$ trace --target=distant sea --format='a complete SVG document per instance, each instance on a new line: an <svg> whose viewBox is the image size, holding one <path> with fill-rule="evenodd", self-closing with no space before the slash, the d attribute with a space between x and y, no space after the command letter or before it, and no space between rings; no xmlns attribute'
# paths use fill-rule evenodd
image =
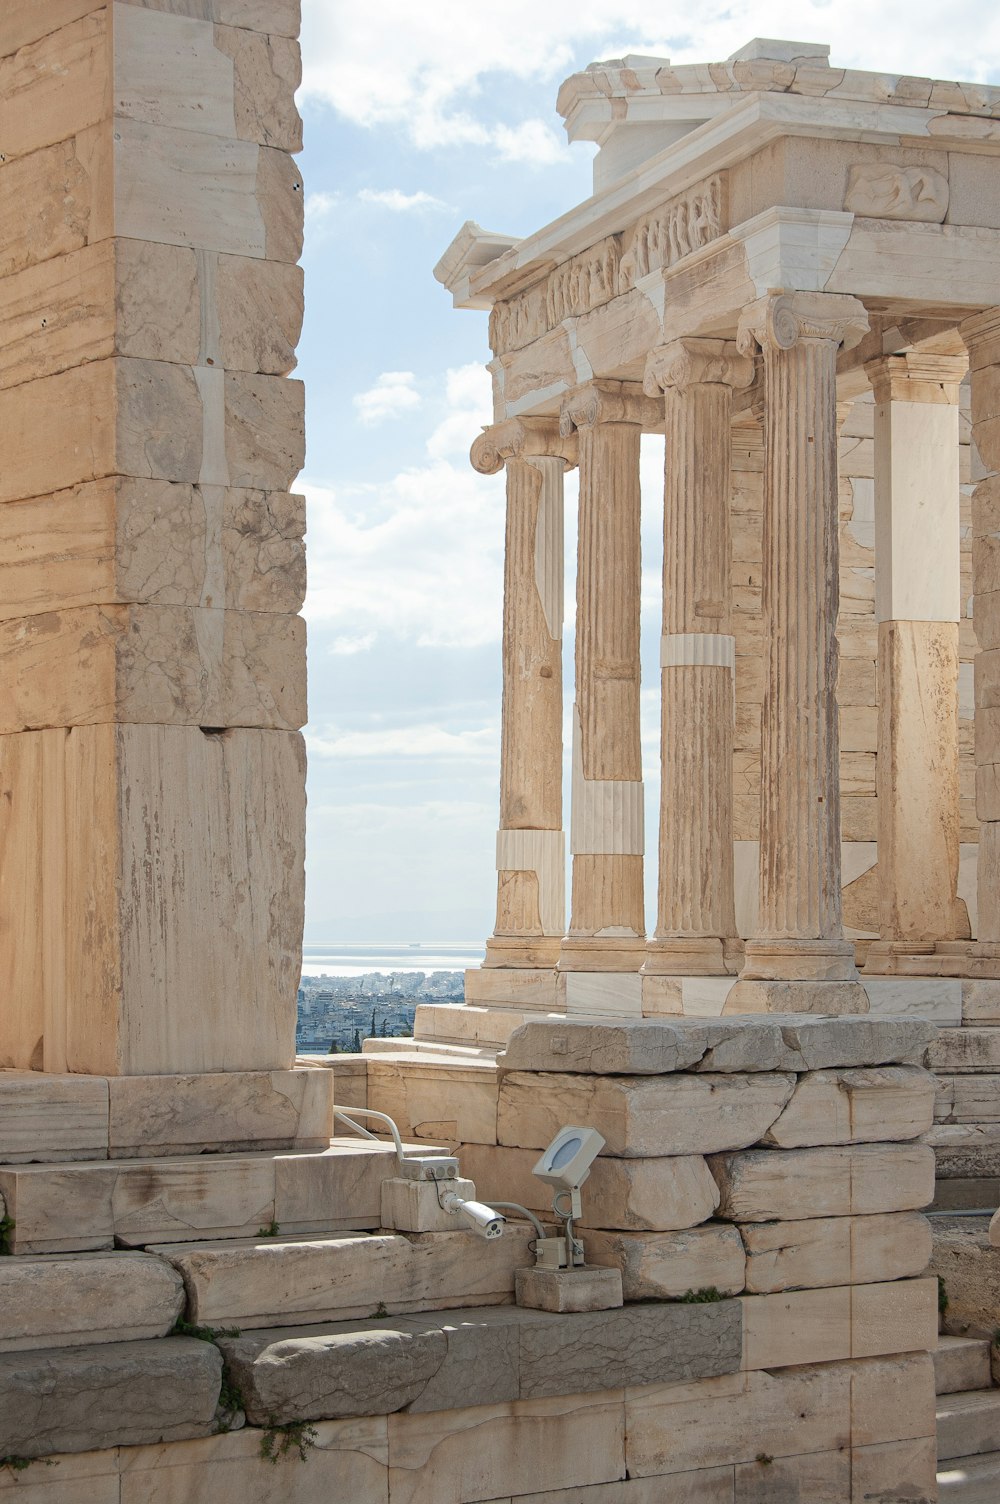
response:
<svg viewBox="0 0 1000 1504"><path fill-rule="evenodd" d="M427 941L423 942L383 942L307 944L303 947L302 976L359 976L369 972L432 971L460 972L481 964L485 953L484 946L473 942Z"/></svg>

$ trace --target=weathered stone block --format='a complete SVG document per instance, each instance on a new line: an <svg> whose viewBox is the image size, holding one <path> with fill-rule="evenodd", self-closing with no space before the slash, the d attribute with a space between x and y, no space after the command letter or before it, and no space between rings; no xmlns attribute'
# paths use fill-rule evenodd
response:
<svg viewBox="0 0 1000 1504"><path fill-rule="evenodd" d="M744 1289L746 1258L739 1232L734 1228L712 1225L672 1233L588 1231L584 1239L588 1263L613 1267L621 1270L624 1300L676 1299L711 1287L725 1295L737 1295Z"/></svg>
<svg viewBox="0 0 1000 1504"><path fill-rule="evenodd" d="M709 1163L722 1195L717 1216L742 1222L794 1220L921 1209L932 1202L934 1187L934 1152L927 1144L889 1145L871 1144L846 1147L777 1151L768 1149L712 1156Z"/></svg>
<svg viewBox="0 0 1000 1504"><path fill-rule="evenodd" d="M934 1349L937 1339L937 1285L933 1279L743 1296L743 1366L748 1369L778 1369L812 1363Z"/></svg>
<svg viewBox="0 0 1000 1504"><path fill-rule="evenodd" d="M477 1497L519 1497L526 1492L592 1485L625 1477L623 1392L611 1390L597 1395L550 1398L424 1414L393 1415L389 1418L390 1490L395 1504L460 1504Z"/></svg>
<svg viewBox="0 0 1000 1504"><path fill-rule="evenodd" d="M796 1288L872 1283L920 1275L928 1265L931 1249L931 1229L927 1218L916 1212L818 1218L786 1222L744 1223L738 1228L746 1251L746 1291L764 1293Z"/></svg>
<svg viewBox="0 0 1000 1504"><path fill-rule="evenodd" d="M928 1271L943 1280L948 1303L943 1318L944 1330L955 1335L993 1337L997 1327L997 1313L1000 1308L1000 1249L991 1244L989 1238L989 1215L978 1217L933 1218L933 1251Z"/></svg>
<svg viewBox="0 0 1000 1504"><path fill-rule="evenodd" d="M42 1161L107 1159L108 1155L108 1082L100 1078L65 1075L43 1075L36 1071L0 1070L0 1164Z"/></svg>
<svg viewBox="0 0 1000 1504"><path fill-rule="evenodd" d="M916 1067L886 1067L811 1072L801 1077L788 1105L764 1137L765 1142L785 1149L873 1141L892 1142L917 1138L929 1129L933 1120L935 1080L928 1072Z"/></svg>
<svg viewBox="0 0 1000 1504"><path fill-rule="evenodd" d="M0 165L0 278L41 261L72 252L113 234L113 152L109 133L101 127L89 127L70 139ZM27 216L22 211L27 201L36 206L36 212Z"/></svg>
<svg viewBox="0 0 1000 1504"><path fill-rule="evenodd" d="M925 1059L928 1069L941 1072L955 1072L1000 1070L1000 1029L988 1027L962 1027L962 1028L942 1030L928 1048Z"/></svg>
<svg viewBox="0 0 1000 1504"><path fill-rule="evenodd" d="M544 1269L536 1266L518 1270L515 1276L515 1299L519 1307L554 1313L575 1313L596 1312L619 1307L623 1304L622 1278L618 1268L583 1266L571 1269Z"/></svg>
<svg viewBox="0 0 1000 1504"><path fill-rule="evenodd" d="M985 1338L971 1338L940 1335L934 1357L935 1385L937 1395L991 1388L990 1340Z"/></svg>
<svg viewBox="0 0 1000 1504"><path fill-rule="evenodd" d="M0 506L0 562L6 583L0 620L67 610L88 605L143 604L213 608L223 606L235 611L295 613L305 595L304 497L242 489L110 477L45 496Z"/></svg>
<svg viewBox="0 0 1000 1504"><path fill-rule="evenodd" d="M106 722L296 730L305 723L305 625L300 617L272 612L253 613L153 605L114 605L45 612L0 623L0 668L10 687L0 717L0 735L53 726L72 727Z"/></svg>
<svg viewBox="0 0 1000 1504"><path fill-rule="evenodd" d="M73 136L77 132L105 118L111 65L109 11L99 8L21 46L9 56L0 56L0 138L4 143L4 158L6 162Z"/></svg>
<svg viewBox="0 0 1000 1504"><path fill-rule="evenodd" d="M227 463L231 485L278 491L287 491L304 464L305 447L303 386L301 382L271 376L227 371L225 381L225 438Z"/></svg>
<svg viewBox="0 0 1000 1504"><path fill-rule="evenodd" d="M593 1074L662 1074L687 1069L702 1058L708 1043L707 1032L694 1021L686 1029L655 1019L633 1020L617 1023L543 1019L528 1019L513 1032L497 1064L505 1071L539 1071Z"/></svg>
<svg viewBox="0 0 1000 1504"><path fill-rule="evenodd" d="M304 312L303 270L293 263L219 255L214 280L215 307L219 333L219 354L226 369L285 376L296 366L295 350L301 330Z"/></svg>
<svg viewBox="0 0 1000 1504"><path fill-rule="evenodd" d="M4 1456L40 1457L59 1452L90 1451L101 1447L186 1439L210 1434L219 1395L222 1367L221 1354L209 1343L180 1337L154 1341L130 1342L0 1355L0 1447Z"/></svg>
<svg viewBox="0 0 1000 1504"><path fill-rule="evenodd" d="M0 1261L0 1353L98 1343L119 1343L167 1336L184 1309L185 1300L182 1279L165 1261L137 1253L106 1253L62 1257L10 1258Z"/></svg>
<svg viewBox="0 0 1000 1504"><path fill-rule="evenodd" d="M289 37L258 33L242 28L216 26L214 36L214 46L232 59L235 124L236 136L293 153L302 149L302 121L295 104L295 93L301 82L302 71L299 44Z"/></svg>
<svg viewBox="0 0 1000 1504"><path fill-rule="evenodd" d="M277 1497L285 1504L329 1504L339 1496L352 1504L388 1504L388 1451L385 1416L316 1423L314 1441L307 1454L309 1466L300 1466L296 1455L274 1467L263 1462L260 1454L261 1430L248 1428L189 1442L133 1447L118 1453L121 1497L116 1491L112 1504L217 1504L228 1495L249 1504L272 1504Z"/></svg>
<svg viewBox="0 0 1000 1504"><path fill-rule="evenodd" d="M415 1053L382 1057L374 1053L367 1057L368 1107L391 1115L405 1136L439 1141L495 1144L496 1140L498 1085L496 1068L491 1061L452 1059L433 1060Z"/></svg>
<svg viewBox="0 0 1000 1504"><path fill-rule="evenodd" d="M463 1231L468 1228L456 1214L445 1209L440 1203L439 1196L445 1189L467 1200L476 1200L476 1185L470 1180L457 1178L448 1182L446 1188L437 1182L412 1180L394 1177L382 1181L380 1209L382 1229L413 1233Z"/></svg>
<svg viewBox="0 0 1000 1504"><path fill-rule="evenodd" d="M275 1182L275 1218L281 1227L296 1234L322 1233L332 1228L377 1228L380 1224L381 1185L384 1179L397 1174L395 1151L391 1145L341 1138L322 1153L303 1155L275 1155L274 1160Z"/></svg>
<svg viewBox="0 0 1000 1504"><path fill-rule="evenodd" d="M231 1151L250 1148L326 1149L333 1134L333 1079L328 1072L298 1068L292 1071L203 1073L188 1075L127 1076L110 1079L110 1156L115 1159Z"/></svg>
<svg viewBox="0 0 1000 1504"><path fill-rule="evenodd" d="M701 1155L679 1155L674 1157L630 1160L601 1157L596 1160L583 1190L583 1223L586 1227L631 1230L669 1230L693 1227L711 1217L718 1203L719 1191L705 1160ZM532 1169L537 1160L537 1151L469 1144L460 1148L461 1167L474 1179L483 1198L513 1199L540 1213L551 1210L553 1189L533 1176Z"/></svg>
<svg viewBox="0 0 1000 1504"><path fill-rule="evenodd" d="M0 954L16 1006L0 1018L0 1058L16 1066L109 1075L287 1068L300 963L304 820L304 763L299 736L234 730L209 736L197 728L107 725L0 737L4 874L17 893L32 894L41 922L21 937L8 931L0 940ZM67 935L96 935L89 947L66 946ZM254 840L247 841L247 810L253 811ZM213 998L210 1020L205 1017L204 998ZM263 951L252 936L268 935Z"/></svg>
<svg viewBox="0 0 1000 1504"><path fill-rule="evenodd" d="M510 1303L516 1269L534 1262L527 1245L534 1235L531 1228L510 1225L502 1238L486 1244L473 1233L421 1234L406 1238L396 1235L353 1235L275 1242L249 1240L224 1247L203 1244L154 1248L181 1270L188 1291L191 1319L201 1323L263 1329L295 1319L296 1324L369 1316L380 1303L393 1312L441 1309L462 1305Z"/></svg>
<svg viewBox="0 0 1000 1504"><path fill-rule="evenodd" d="M502 1144L543 1149L565 1123L581 1122L598 1129L607 1141L606 1154L628 1158L691 1154L744 1146L758 1141L777 1118L791 1096L796 1080L791 1074L672 1076L663 1078L603 1077L511 1072L501 1083L498 1114L498 1139Z"/></svg>

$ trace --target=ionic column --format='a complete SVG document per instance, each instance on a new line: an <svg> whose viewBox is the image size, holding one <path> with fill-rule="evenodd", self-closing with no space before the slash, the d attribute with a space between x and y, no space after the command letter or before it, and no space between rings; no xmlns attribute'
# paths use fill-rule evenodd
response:
<svg viewBox="0 0 1000 1504"><path fill-rule="evenodd" d="M878 867L881 939L870 948L866 971L894 970L894 955L933 952L935 942L959 938L958 880L960 823L958 733L958 687L960 594L959 439L959 386L967 367L966 358L913 354L880 358L866 367L875 396L875 575L878 630Z"/></svg>
<svg viewBox="0 0 1000 1504"><path fill-rule="evenodd" d="M505 466L507 493L504 593L500 827L495 848L498 877L496 930L487 943L485 967L553 968L565 928L565 851L562 817L563 474L575 458L576 439L560 437L558 421L527 417L488 428L472 445L471 464L482 474L493 474Z"/></svg>
<svg viewBox="0 0 1000 1504"><path fill-rule="evenodd" d="M731 592L730 501L732 388L748 386L753 379L753 361L738 354L734 344L712 339L683 339L654 351L647 362L645 388L650 397L663 390L665 406L663 633L661 644L661 782L657 929L647 946L645 975L725 974L731 965L736 935L733 882L732 763L734 704L735 639L730 634Z"/></svg>
<svg viewBox="0 0 1000 1504"><path fill-rule="evenodd" d="M978 457L980 476L972 500L974 624L978 648L975 664L975 724L976 808L979 821L977 954L985 964L979 975L1000 975L1000 307L994 307L964 322L960 330L969 353L973 451Z"/></svg>
<svg viewBox="0 0 1000 1504"><path fill-rule="evenodd" d="M763 614L768 647L762 722L762 775L759 920L757 934L747 942L744 969L727 1002L727 1011L867 1011L867 998L857 979L852 945L844 939L842 923L836 625L839 603L838 490L836 364L839 347L856 345L869 325L863 305L853 297L811 293L770 293L749 307L740 321L738 345L745 353L758 346L763 350L766 397L763 568Z"/></svg>
<svg viewBox="0 0 1000 1504"><path fill-rule="evenodd" d="M580 474L571 845L573 855L570 929L560 950L560 971L631 973L636 978L644 957L643 850L643 800L639 708L640 676L640 499L639 458L641 429L655 427L661 419L659 406L630 383L596 381L573 391L564 403L560 425L565 436L578 431Z"/></svg>

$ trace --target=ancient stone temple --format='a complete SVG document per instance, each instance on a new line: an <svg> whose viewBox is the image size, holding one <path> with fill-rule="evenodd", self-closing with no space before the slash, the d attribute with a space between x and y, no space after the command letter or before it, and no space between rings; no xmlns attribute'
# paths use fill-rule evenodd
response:
<svg viewBox="0 0 1000 1504"><path fill-rule="evenodd" d="M691 70L634 58L572 79L561 97L574 131L600 140L596 198L519 247L467 227L442 266L459 300L493 307L498 420L473 448L478 467L508 472L504 738L497 928L468 1006L421 1009L415 1041L372 1040L354 1057L293 1058L302 915L304 657L301 385L290 378L302 314L298 0L7 0L0 12L0 1255L0 1504L895 1504L934 1504L937 1436L943 1502L982 1504L1000 1490L1000 1392L990 1378L1000 1260L979 1217L931 1223L922 1208L979 1210L1000 1194L1000 982L992 707L1000 414L1000 233L992 91L832 70L823 50L758 41L729 63ZM638 660L640 436L666 431L662 817L657 930L645 942ZM581 473L569 928L563 906L562 486L569 465ZM972 724L960 690L976 644L976 757L983 846L976 917L972 812L961 799ZM959 489L975 477L972 639Z"/></svg>
<svg viewBox="0 0 1000 1504"><path fill-rule="evenodd" d="M1000 90L848 70L832 64L826 47L755 40L723 64L671 67L666 59L634 56L595 65L565 81L557 102L571 140L596 141L593 197L517 242L466 223L435 270L460 308L489 309L495 421L472 445L472 464L482 473L507 472L503 717L497 916L483 968L467 977L468 1002L495 1010L481 1037L504 1037L497 1010L646 1015L800 1009L860 1012L910 999L957 999L966 980L1000 978L1000 816L995 769L999 599L995 576L1000 458ZM639 717L640 441L644 433L665 434L663 507L659 849L646 864ZM562 487L573 466L580 485L573 690L561 686ZM564 699L572 702L571 807L562 809ZM643 886L656 883L655 930L646 936ZM572 882L563 900L567 828Z"/></svg>

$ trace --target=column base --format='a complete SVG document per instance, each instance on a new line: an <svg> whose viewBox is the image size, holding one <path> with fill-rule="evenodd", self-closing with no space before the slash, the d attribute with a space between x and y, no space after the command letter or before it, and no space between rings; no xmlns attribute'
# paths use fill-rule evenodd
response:
<svg viewBox="0 0 1000 1504"><path fill-rule="evenodd" d="M655 937L647 943L645 960L641 970L642 976L721 976L738 974L743 960L743 946L740 940L716 937L672 937Z"/></svg>
<svg viewBox="0 0 1000 1504"><path fill-rule="evenodd" d="M494 934L486 941L486 952L483 968L553 968L559 959L562 937L546 935L501 935Z"/></svg>
<svg viewBox="0 0 1000 1504"><path fill-rule="evenodd" d="M731 989L723 1007L723 1016L732 1015L766 1013L783 1014L808 1013L824 1015L867 1014L870 1008L868 995L860 981L745 979L741 977Z"/></svg>
<svg viewBox="0 0 1000 1504"><path fill-rule="evenodd" d="M900 943L875 941L870 947L864 970L865 975L920 978L932 977L987 980L1000 979L1000 943L965 941L942 941L918 947Z"/></svg>
<svg viewBox="0 0 1000 1504"><path fill-rule="evenodd" d="M603 936L571 934L563 938L559 952L558 972L614 972L639 974L646 957L646 942L644 936L615 935Z"/></svg>
<svg viewBox="0 0 1000 1504"><path fill-rule="evenodd" d="M527 1011L552 1012L565 1010L565 1001L560 989L559 978L553 964L546 968L532 967L474 968L465 971L465 1003L474 1006L512 1008Z"/></svg>
<svg viewBox="0 0 1000 1504"><path fill-rule="evenodd" d="M745 946L745 959L740 981L776 981L857 982L858 976L853 942L844 940L810 939L749 939Z"/></svg>

